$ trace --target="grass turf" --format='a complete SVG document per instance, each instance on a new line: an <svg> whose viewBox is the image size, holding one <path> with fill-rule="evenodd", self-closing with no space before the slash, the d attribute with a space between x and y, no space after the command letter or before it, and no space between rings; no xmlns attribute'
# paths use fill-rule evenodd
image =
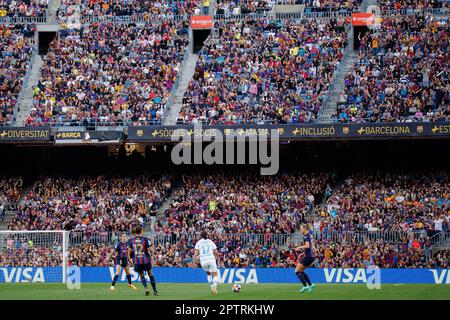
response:
<svg viewBox="0 0 450 320"><path fill-rule="evenodd" d="M225 284L219 285L219 294L214 296L210 292L208 284L198 284L158 283L159 296L145 296L141 283L135 283L138 290L132 290L123 283L117 283L115 291L110 291L110 285L106 283L87 283L81 284L81 290L69 290L62 284L12 283L14 284L0 284L0 300L14 299L41 300L178 300L266 300L270 299L277 300L362 300L395 299L450 300L450 285L431 285L420 284L416 285L388 284L381 285L381 290L369 290L365 285L355 284L318 284L312 293L298 293L300 285L288 284L243 284L241 293L235 293L231 291L232 284Z"/></svg>

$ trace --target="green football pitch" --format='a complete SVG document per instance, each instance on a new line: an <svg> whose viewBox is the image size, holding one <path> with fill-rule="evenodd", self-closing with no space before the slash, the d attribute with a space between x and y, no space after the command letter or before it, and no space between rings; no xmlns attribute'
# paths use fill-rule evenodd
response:
<svg viewBox="0 0 450 320"><path fill-rule="evenodd" d="M268 299L279 300L362 300L397 299L450 300L450 285L415 285L389 284L381 285L380 289L369 290L365 285L351 284L318 284L312 293L298 293L300 285L288 284L243 284L241 293L232 293L232 284L224 284L219 286L219 292L216 296L211 295L208 284L188 284L158 283L159 296L145 296L141 284L136 282L137 290L132 290L122 283L117 283L115 292L110 290L110 285L106 283L90 283L82 284L79 290L70 290L62 284L39 284L31 283L9 284L0 284L0 300L12 299L89 300L219 300L264 300Z"/></svg>

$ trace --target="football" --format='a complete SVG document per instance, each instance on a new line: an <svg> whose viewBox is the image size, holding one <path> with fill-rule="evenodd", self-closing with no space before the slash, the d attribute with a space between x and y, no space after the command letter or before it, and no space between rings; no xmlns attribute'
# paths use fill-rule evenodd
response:
<svg viewBox="0 0 450 320"><path fill-rule="evenodd" d="M241 286L238 284L234 284L232 290L233 288L233 292L238 293L242 292L241 291Z"/></svg>

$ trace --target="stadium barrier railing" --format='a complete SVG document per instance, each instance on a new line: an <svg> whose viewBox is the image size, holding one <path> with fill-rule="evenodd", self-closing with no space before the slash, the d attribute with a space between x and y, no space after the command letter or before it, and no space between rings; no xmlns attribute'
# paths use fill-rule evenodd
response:
<svg viewBox="0 0 450 320"><path fill-rule="evenodd" d="M19 17L0 17L0 24L43 24L47 23L47 19L46 16L31 17L21 16Z"/></svg>
<svg viewBox="0 0 450 320"><path fill-rule="evenodd" d="M279 245L284 245L288 243L291 234L262 234L240 233L225 233L217 235L212 235L211 237L220 248L225 245L230 246L240 246L261 245L270 246L274 244ZM69 241L71 245L79 245L88 243L97 244L112 244L118 241L122 232L130 236L130 231L123 231L113 232L109 231L99 232L71 231L69 237ZM152 234L149 235L155 245L171 244L172 245L180 243L190 247L194 246L196 242L199 239L198 234Z"/></svg>
<svg viewBox="0 0 450 320"><path fill-rule="evenodd" d="M435 244L450 240L450 232L444 232L432 234L424 230L405 231L395 230L383 231L385 230L371 231L323 231L313 230L313 237L317 241L340 243L350 242L355 243L363 243L369 241L377 241L381 240L390 243L399 243L405 240L416 240L429 238L433 244ZM275 234L229 233L211 235L211 239L220 247L225 246L231 246L229 247L258 245L267 246L276 245L281 246L303 242L303 237L299 234ZM124 232L130 236L130 231L119 231L115 232L109 231L97 232L71 231L69 237L70 245L79 245L88 243L97 244L112 244L116 242L120 239L120 235ZM151 233L148 236L153 240L154 245L172 244L182 244L190 247L194 246L199 237L197 233L181 234L171 234Z"/></svg>
<svg viewBox="0 0 450 320"><path fill-rule="evenodd" d="M324 231L314 230L313 235L315 240L338 243L351 242L362 243L368 241L375 241L382 240L391 243L397 243L402 241L405 239L412 239L427 238L429 235L426 230L406 231L396 231L392 230L386 231L382 230L366 231ZM291 240L294 243L303 241L301 236L293 236Z"/></svg>
<svg viewBox="0 0 450 320"><path fill-rule="evenodd" d="M192 15L150 14L139 14L127 16L80 16L80 24L97 23L108 23L112 22L133 23L141 23L166 20L185 21L189 21ZM331 8L327 9L319 8L318 9L307 7L303 13L276 13L276 19L298 18L307 19L335 19L341 17L350 17L355 12L360 12L360 10L336 10ZM449 15L449 8L408 8L404 9L380 10L376 13L383 17L389 16L426 14L435 15ZM217 14L213 16L214 20L231 20L254 19L270 19L275 18L274 14L270 11L262 11L264 12L240 14ZM50 22L47 15L36 17L0 17L0 24L45 24ZM59 22L64 23L64 17Z"/></svg>
<svg viewBox="0 0 450 320"><path fill-rule="evenodd" d="M175 104L176 96L177 91L179 87L182 75L182 71L183 71L187 62L188 61L191 48L191 44L187 44L189 45L185 48L185 50L181 63L180 62L178 73L175 81L172 86L168 100L164 109L164 116L162 120L164 122L167 118L173 105Z"/></svg>

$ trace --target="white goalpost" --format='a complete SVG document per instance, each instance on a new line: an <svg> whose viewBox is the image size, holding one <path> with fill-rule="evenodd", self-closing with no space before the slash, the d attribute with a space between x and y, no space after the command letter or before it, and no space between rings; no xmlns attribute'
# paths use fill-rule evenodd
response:
<svg viewBox="0 0 450 320"><path fill-rule="evenodd" d="M61 230L40 230L38 231L0 231L0 283L5 282L53 282L66 283L68 251L69 242L68 239L69 232Z"/></svg>

